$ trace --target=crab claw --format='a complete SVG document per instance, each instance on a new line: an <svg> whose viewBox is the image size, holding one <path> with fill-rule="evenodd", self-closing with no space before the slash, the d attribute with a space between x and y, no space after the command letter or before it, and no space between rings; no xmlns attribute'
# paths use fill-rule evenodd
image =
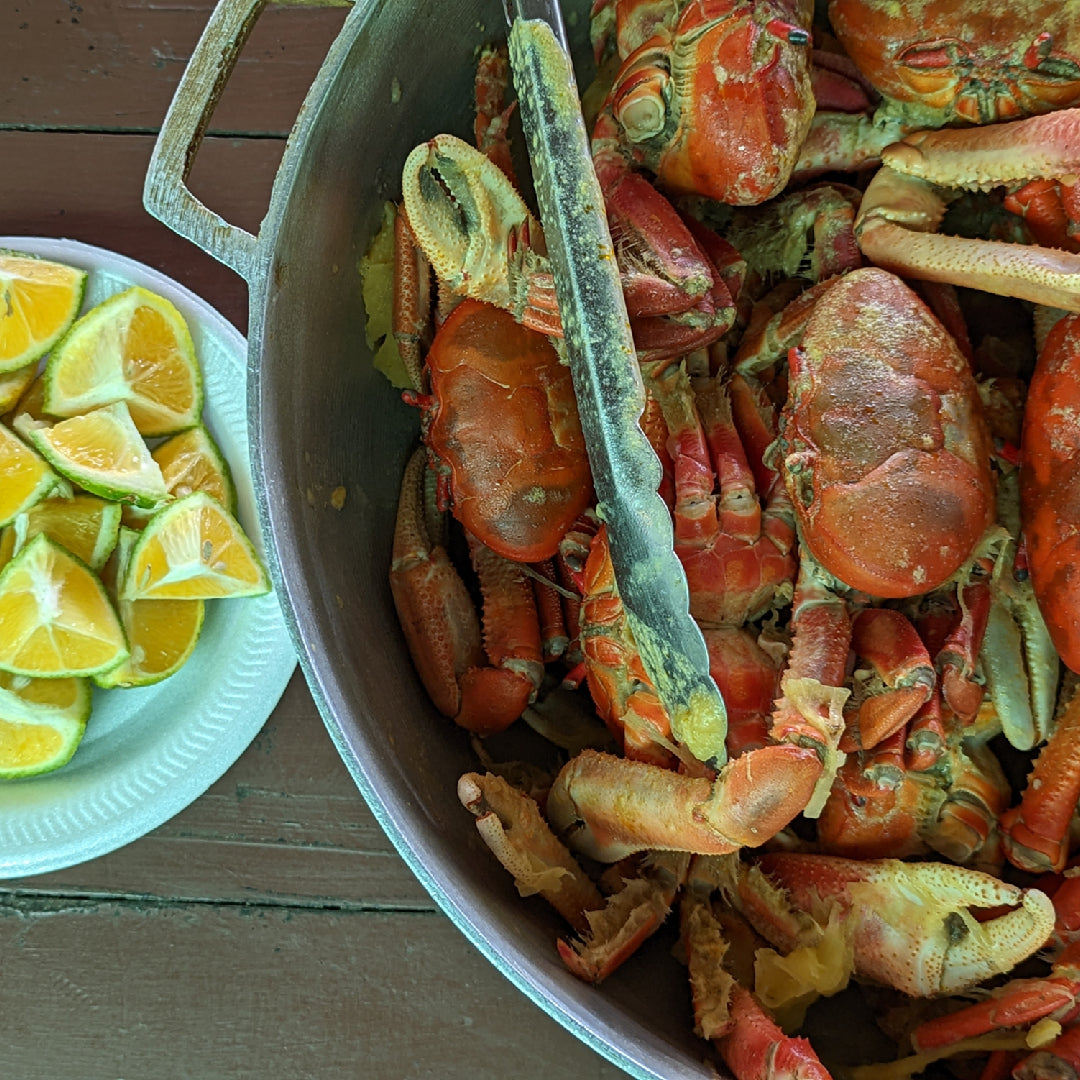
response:
<svg viewBox="0 0 1080 1080"><path fill-rule="evenodd" d="M585 916L587 924L576 939L559 939L557 945L560 956L570 971L585 981L599 983L633 955L643 943L659 929L669 915L676 896L686 877L690 856L684 853L652 852L646 859L639 875L623 881L623 888L609 896L603 909L588 911Z"/></svg>
<svg viewBox="0 0 1080 1080"><path fill-rule="evenodd" d="M440 281L455 293L504 307L531 328L550 334L562 334L550 271L542 254L542 230L507 176L476 148L453 136L443 134L415 147L406 160L402 176L403 201L416 241L431 263Z"/></svg>
<svg viewBox="0 0 1080 1080"><path fill-rule="evenodd" d="M833 903L839 906L843 920L854 920L853 935L856 974L918 997L957 993L1010 969L1044 945L1054 926L1054 908L1048 896L1036 889L1022 890L981 872L940 863L907 863L893 859L860 861L828 856L779 853L763 856L754 867L738 877L738 899L745 914L758 931L780 949L798 947L806 925L795 922L776 891L782 890L787 903L798 911L819 912ZM972 909L1011 909L981 922L974 917Z"/></svg>
<svg viewBox="0 0 1080 1080"><path fill-rule="evenodd" d="M980 657L989 694L1002 723L1003 735L1019 750L1030 750L1045 740L1051 731L1059 679L1060 663L1029 579L1014 576L1011 565L1004 569L999 559L991 583L992 600Z"/></svg>
<svg viewBox="0 0 1080 1080"><path fill-rule="evenodd" d="M823 769L817 752L790 744L763 746L727 763L713 781L703 776L684 775L652 765L586 749L562 768L548 796L547 813L553 828L573 849L599 861L613 862L646 848L722 855L746 846L759 846L782 829L805 808Z"/></svg>
<svg viewBox="0 0 1080 1080"><path fill-rule="evenodd" d="M1069 109L1002 124L916 133L887 148L882 155L883 165L866 189L854 230L867 260L904 277L947 282L1080 312L1080 255L1051 248L937 235L949 196L941 189L948 187L975 189L1045 177L1059 180L1076 175L1077 132L1080 127L1080 109Z"/></svg>

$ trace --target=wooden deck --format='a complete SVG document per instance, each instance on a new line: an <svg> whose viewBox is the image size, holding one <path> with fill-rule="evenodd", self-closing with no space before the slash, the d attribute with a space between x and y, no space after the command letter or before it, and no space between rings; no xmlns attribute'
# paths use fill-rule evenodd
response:
<svg viewBox="0 0 1080 1080"><path fill-rule="evenodd" d="M615 1078L625 1075L573 1038L507 982L442 915L389 844L338 758L299 673L262 731L235 766L193 805L147 836L100 859L48 875L0 881L0 1070L10 1080L133 1080L363 1077L367 1080ZM213 3L201 0L0 0L0 234L68 237L110 248L160 269L210 301L242 330L246 329L247 288L242 280L150 217L142 208L141 187L158 125ZM262 15L217 111L190 183L197 194L232 223L257 231L290 125L346 10L340 5L273 6Z"/></svg>

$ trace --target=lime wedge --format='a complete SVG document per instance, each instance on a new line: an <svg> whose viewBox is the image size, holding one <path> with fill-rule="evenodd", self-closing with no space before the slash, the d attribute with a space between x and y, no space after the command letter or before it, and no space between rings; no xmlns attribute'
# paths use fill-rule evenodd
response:
<svg viewBox="0 0 1080 1080"><path fill-rule="evenodd" d="M165 501L168 494L159 468L132 420L126 402L119 402L55 423L36 421L27 414L19 414L14 427L59 473L88 491L106 499L151 508Z"/></svg>
<svg viewBox="0 0 1080 1080"><path fill-rule="evenodd" d="M165 436L191 427L199 421L203 403L203 384L193 342L183 316L170 301L137 285L109 298L79 318L55 348L46 365L44 407L51 416L70 417L124 400L136 427L145 437Z"/></svg>

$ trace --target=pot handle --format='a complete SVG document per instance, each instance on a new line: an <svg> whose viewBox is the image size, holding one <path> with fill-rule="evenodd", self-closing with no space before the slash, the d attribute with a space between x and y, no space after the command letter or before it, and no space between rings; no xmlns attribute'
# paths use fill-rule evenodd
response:
<svg viewBox="0 0 1080 1080"><path fill-rule="evenodd" d="M178 234L189 239L250 282L258 238L240 227L230 224L195 197L186 183L212 113L266 0L219 0L192 54L161 127L146 174L142 199L146 210Z"/></svg>

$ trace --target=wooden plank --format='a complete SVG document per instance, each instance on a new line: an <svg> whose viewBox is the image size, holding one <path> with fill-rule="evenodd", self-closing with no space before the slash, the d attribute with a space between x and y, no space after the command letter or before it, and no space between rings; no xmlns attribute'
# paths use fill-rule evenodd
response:
<svg viewBox="0 0 1080 1080"><path fill-rule="evenodd" d="M236 274L153 218L142 206L142 186L154 143L153 136L0 131L0 160L5 164L0 208L0 235L64 237L102 246L154 266L205 298L242 330L247 332L247 284ZM273 181L284 147L283 139L208 138L198 153L190 181L191 191L232 224L256 233L268 207Z"/></svg>
<svg viewBox="0 0 1080 1080"><path fill-rule="evenodd" d="M433 912L437 908L394 849L360 795L325 730L302 677L298 671L263 730L232 768L190 807L148 835L106 856L60 871L0 883L0 895L85 897L114 896L323 906L347 909L394 908Z"/></svg>
<svg viewBox="0 0 1080 1080"><path fill-rule="evenodd" d="M151 0L98 0L78 5L65 0L36 0L0 8L0 126L53 130L106 130L157 131L172 99L173 93L214 5L206 0L188 3L156 3ZM303 100L348 11L344 7L269 7L259 18L216 109L210 131L287 135Z"/></svg>
<svg viewBox="0 0 1080 1080"><path fill-rule="evenodd" d="M610 1080L626 1075L583 1045L518 992L445 919L428 914L369 914L239 906L183 905L154 906L112 902L73 904L0 905L0 1012L0 1049L5 1075L30 1080L69 1076L85 1080L133 1080L166 1076L173 1080L238 1080L250 1077L387 1080L439 1077L443 1080L546 1080L563 1076Z"/></svg>

